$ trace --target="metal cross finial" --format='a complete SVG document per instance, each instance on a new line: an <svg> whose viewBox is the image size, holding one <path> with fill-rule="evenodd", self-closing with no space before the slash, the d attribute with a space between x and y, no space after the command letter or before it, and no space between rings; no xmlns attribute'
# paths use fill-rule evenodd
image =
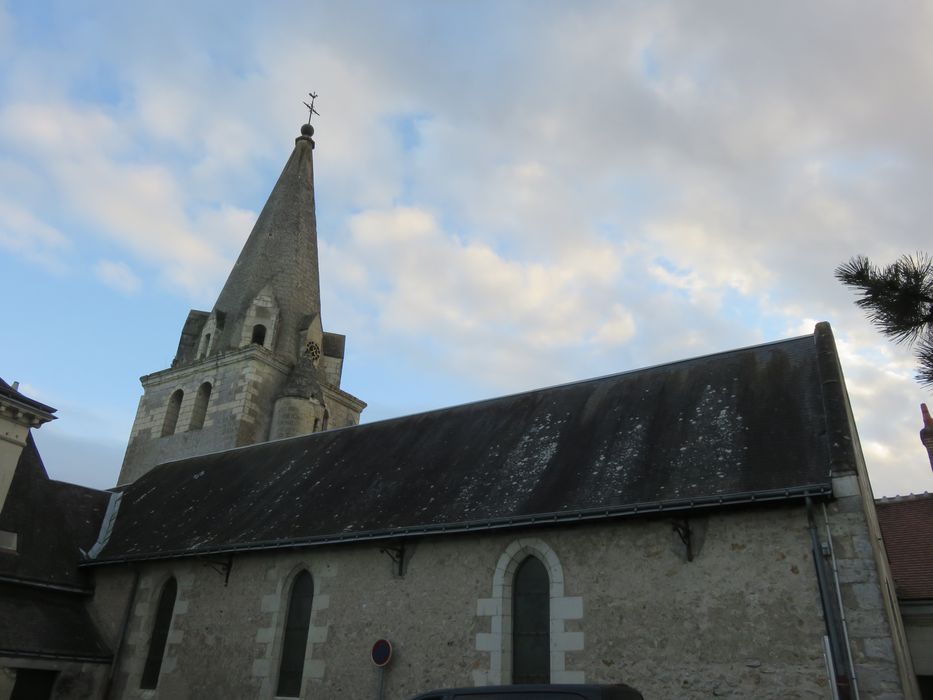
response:
<svg viewBox="0 0 933 700"><path fill-rule="evenodd" d="M314 108L314 101L317 97L317 93L308 93L311 98L311 103L304 102L305 106L309 109L309 116L308 123L310 126L312 115L316 115L320 116L319 112Z"/></svg>

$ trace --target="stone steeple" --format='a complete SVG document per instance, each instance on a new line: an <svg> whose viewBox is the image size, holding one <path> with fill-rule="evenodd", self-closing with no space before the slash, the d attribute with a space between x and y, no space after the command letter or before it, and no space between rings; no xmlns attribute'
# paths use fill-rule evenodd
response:
<svg viewBox="0 0 933 700"><path fill-rule="evenodd" d="M297 360L300 342L297 331L312 318L319 315L321 311L316 220L315 214L312 128L305 124L302 135L296 139L294 149L237 260L215 304L215 311L225 314L225 325L217 340L215 351L239 347L251 305L261 293L270 294L277 304L279 315L276 325L281 329L274 341L274 351L289 356L292 361Z"/></svg>
<svg viewBox="0 0 933 700"><path fill-rule="evenodd" d="M271 194L261 212L211 312L192 310L187 317L171 368L141 378L144 390L119 479L120 483L131 482L161 462L357 423L365 403L340 389L345 338L322 330L314 187L312 127L306 123Z"/></svg>

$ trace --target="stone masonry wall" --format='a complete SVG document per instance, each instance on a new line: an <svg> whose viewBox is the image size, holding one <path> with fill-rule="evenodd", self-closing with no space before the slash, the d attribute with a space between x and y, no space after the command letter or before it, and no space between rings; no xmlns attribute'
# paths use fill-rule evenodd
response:
<svg viewBox="0 0 933 700"><path fill-rule="evenodd" d="M385 675L385 700L401 700L429 688L495 681L495 658L507 653L510 618L501 612L506 562L525 549L547 557L552 586L552 671L554 679L631 683L649 698L831 698L821 644L824 633L805 508L788 506L735 510L693 519L694 557L690 562L669 517L496 533L434 537L406 543L406 573L399 577L383 543L364 543L234 556L227 586L216 562L197 559L141 563L139 588L115 681L115 698L271 698L276 682L289 588L297 572L306 567L314 579L314 597L301 697L355 700L376 695L377 674L368 657L372 643L382 636L394 642L394 658ZM178 596L157 691L139 691L139 682L159 592L170 575L178 580ZM108 608L115 577L126 577L127 565L94 568L98 592L93 605ZM881 636L864 653L885 644ZM860 595L871 599L870 581Z"/></svg>
<svg viewBox="0 0 933 700"><path fill-rule="evenodd" d="M156 465L169 460L209 453L267 440L274 398L278 395L289 368L273 358L270 351L253 346L244 350L210 358L182 368L160 372L143 378L144 394L140 401L119 479L120 484L131 482ZM197 430L189 430L198 388L205 382L211 382L212 389L203 427ZM170 397L179 388L184 394L174 434L162 437L163 422Z"/></svg>
<svg viewBox="0 0 933 700"><path fill-rule="evenodd" d="M899 639L890 620L891 607L896 605L891 577L884 567L879 571L875 548L880 545L880 529L876 523L871 527L873 512L866 514L861 488L870 488L865 484L861 485L856 474L833 478L835 500L817 510L817 525L821 540L832 543L831 555L842 599L848 638L860 696L888 700L917 697L912 684L905 689L902 684L913 675L900 672L898 656L905 660L909 658L905 639ZM869 491L867 506L874 509ZM886 595L891 604L885 605Z"/></svg>

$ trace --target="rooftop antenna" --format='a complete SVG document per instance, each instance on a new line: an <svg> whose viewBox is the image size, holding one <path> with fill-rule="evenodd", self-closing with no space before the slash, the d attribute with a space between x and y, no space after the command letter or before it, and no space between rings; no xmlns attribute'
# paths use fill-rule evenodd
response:
<svg viewBox="0 0 933 700"><path fill-rule="evenodd" d="M307 124L310 125L311 121L312 115L316 115L320 116L319 112L314 108L314 100L319 96L315 93L308 93L311 98L311 103L305 102L304 101L304 105L309 109L309 116Z"/></svg>

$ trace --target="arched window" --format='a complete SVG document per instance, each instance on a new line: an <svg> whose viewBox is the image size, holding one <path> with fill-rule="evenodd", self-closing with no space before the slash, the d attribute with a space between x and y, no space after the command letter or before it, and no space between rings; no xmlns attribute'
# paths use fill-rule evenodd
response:
<svg viewBox="0 0 933 700"><path fill-rule="evenodd" d="M177 586L175 578L170 578L163 587L159 601L151 634L148 652L139 688L146 689L156 689L160 672L177 593Z"/></svg>
<svg viewBox="0 0 933 700"><path fill-rule="evenodd" d="M488 625L490 632L476 631L476 651L488 655L488 669L479 669L473 674L476 685L494 685L534 681L546 683L586 683L586 671L568 666L568 653L584 650L584 632L566 629L566 620L583 620L583 598L579 596L565 596L565 575L556 552L542 539L525 536L511 542L500 555L492 579L492 597L477 599L477 614L490 617Z"/></svg>
<svg viewBox="0 0 933 700"><path fill-rule="evenodd" d="M189 430L200 430L203 426L212 389L212 385L208 382L204 382L199 388L195 398Z"/></svg>
<svg viewBox="0 0 933 700"><path fill-rule="evenodd" d="M513 627L512 652L513 684L550 683L550 648L549 579L547 570L542 562L534 556L529 556L519 566L515 574L513 586Z"/></svg>
<svg viewBox="0 0 933 700"><path fill-rule="evenodd" d="M289 599L276 695L280 697L298 697L300 693L309 628L313 595L313 581L309 572L303 570L295 577Z"/></svg>
<svg viewBox="0 0 933 700"><path fill-rule="evenodd" d="M164 419L162 430L162 436L166 436L173 435L175 431L182 401L184 394L182 390L178 388L171 396L169 400Z"/></svg>
<svg viewBox="0 0 933 700"><path fill-rule="evenodd" d="M210 349L211 333L206 333L202 339L200 349L199 347L198 359L202 359L208 354Z"/></svg>
<svg viewBox="0 0 933 700"><path fill-rule="evenodd" d="M252 332L251 343L256 344L263 346L265 341L266 333L266 327L261 324L257 324L253 326Z"/></svg>

